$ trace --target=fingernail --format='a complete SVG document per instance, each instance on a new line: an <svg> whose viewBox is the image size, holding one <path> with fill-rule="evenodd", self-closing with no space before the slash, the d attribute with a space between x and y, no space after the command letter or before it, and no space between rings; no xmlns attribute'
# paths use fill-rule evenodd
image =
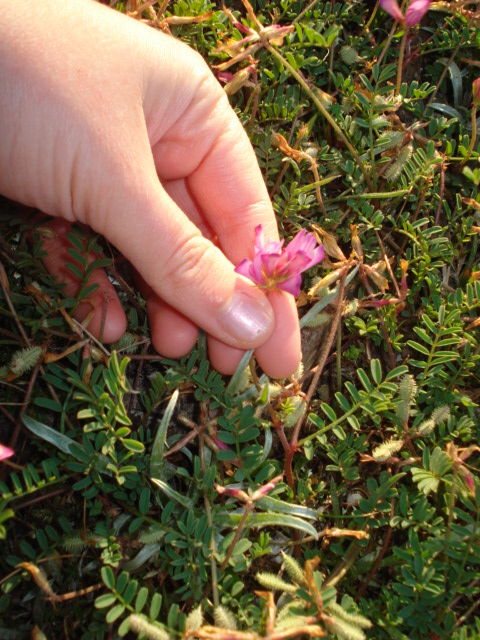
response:
<svg viewBox="0 0 480 640"><path fill-rule="evenodd" d="M259 344L262 338L267 338L273 327L273 311L265 296L260 296L250 287L246 290L236 290L228 306L219 317L219 322L223 329L236 341L242 342L244 346L248 346L251 342L253 347ZM251 293L248 289L252 289Z"/></svg>

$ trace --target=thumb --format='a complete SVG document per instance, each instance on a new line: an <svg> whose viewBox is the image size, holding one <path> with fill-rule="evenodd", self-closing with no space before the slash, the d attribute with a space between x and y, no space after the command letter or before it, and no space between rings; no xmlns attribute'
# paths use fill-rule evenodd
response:
<svg viewBox="0 0 480 640"><path fill-rule="evenodd" d="M234 272L234 267L218 247L206 239L164 190L155 174L148 187L141 190L132 184L109 201L109 211L102 218L104 223L99 231L113 242L122 253L127 257L158 296L211 335L229 345L243 349L255 347L265 342L273 330L274 316L272 308L265 295L247 280Z"/></svg>

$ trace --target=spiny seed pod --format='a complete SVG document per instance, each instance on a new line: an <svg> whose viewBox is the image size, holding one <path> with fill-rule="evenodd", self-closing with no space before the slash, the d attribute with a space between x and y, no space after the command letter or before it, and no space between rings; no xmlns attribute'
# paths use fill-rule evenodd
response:
<svg viewBox="0 0 480 640"><path fill-rule="evenodd" d="M262 573L256 573L256 580L264 587L272 591L283 591L289 593L294 593L298 590L295 584L288 583L277 576L273 574L269 573Z"/></svg>
<svg viewBox="0 0 480 640"><path fill-rule="evenodd" d="M355 109L355 101L352 95L344 95L342 99L342 109L344 113L344 114L348 114L352 113Z"/></svg>
<svg viewBox="0 0 480 640"><path fill-rule="evenodd" d="M435 426L435 422L433 419L429 419L425 421L424 421L419 425L418 430L419 434L422 436L426 436L430 434L434 430Z"/></svg>
<svg viewBox="0 0 480 640"><path fill-rule="evenodd" d="M447 420L450 415L450 408L446 405L444 405L439 407L434 410L431 416L431 419L436 423L434 424L439 424L444 421Z"/></svg>
<svg viewBox="0 0 480 640"><path fill-rule="evenodd" d="M388 168L385 173L385 176L388 181L394 181L400 176L404 169L407 163L413 155L413 147L410 143L401 150L397 158Z"/></svg>
<svg viewBox="0 0 480 640"><path fill-rule="evenodd" d="M130 629L138 635L142 634L149 640L170 640L168 633L162 628L151 623L143 616L137 614L133 614L128 617Z"/></svg>
<svg viewBox="0 0 480 640"><path fill-rule="evenodd" d="M286 570L291 579L295 582L300 585L305 583L305 574L302 568L298 562L291 556L286 554L282 551L283 562Z"/></svg>
<svg viewBox="0 0 480 640"><path fill-rule="evenodd" d="M407 424L409 418L410 408L410 404L416 393L417 387L414 377L411 375L407 375L402 378L399 387L399 391L400 401L396 408L396 414L403 426Z"/></svg>
<svg viewBox="0 0 480 640"><path fill-rule="evenodd" d="M165 530L156 529L153 529L142 532L139 537L139 541L143 544L154 544L160 541L165 536L166 532Z"/></svg>
<svg viewBox="0 0 480 640"><path fill-rule="evenodd" d="M41 357L42 353L42 348L39 346L33 346L18 351L13 355L9 365L9 368L12 373L18 376L30 370L37 364Z"/></svg>
<svg viewBox="0 0 480 640"><path fill-rule="evenodd" d="M87 545L83 538L78 534L72 533L64 538L62 545L66 552L73 553L77 553L83 550Z"/></svg>
<svg viewBox="0 0 480 640"><path fill-rule="evenodd" d="M373 627L372 622L365 617L360 614L354 613L350 613L346 611L338 604L335 602L329 604L327 608L335 617L340 618L357 626L363 629Z"/></svg>
<svg viewBox="0 0 480 640"><path fill-rule="evenodd" d="M188 615L186 619L185 626L186 631L196 631L202 626L203 622L203 616L201 606L200 604L199 606L192 610Z"/></svg>
<svg viewBox="0 0 480 640"><path fill-rule="evenodd" d="M326 625L329 630L334 632L337 636L343 640L366 640L366 636L362 629L343 620L335 617L330 617L324 619Z"/></svg>
<svg viewBox="0 0 480 640"><path fill-rule="evenodd" d="M232 612L222 605L219 605L214 608L214 617L215 625L223 629L236 630L237 627L235 618Z"/></svg>
<svg viewBox="0 0 480 640"><path fill-rule="evenodd" d="M402 141L405 135L403 131L398 131L390 130L383 134L377 139L376 144L376 148L381 147L385 150L398 146Z"/></svg>
<svg viewBox="0 0 480 640"><path fill-rule="evenodd" d="M372 452L372 457L378 462L383 462L391 458L393 454L401 450L403 446L403 441L401 440L398 441L392 440L386 442L375 448Z"/></svg>
<svg viewBox="0 0 480 640"><path fill-rule="evenodd" d="M360 56L354 48L350 46L346 45L340 49L340 56L343 62L349 66L353 66L353 65L361 60Z"/></svg>
<svg viewBox="0 0 480 640"><path fill-rule="evenodd" d="M306 602L299 599L293 599L280 609L277 614L275 629L277 630L290 628L294 626L302 626L305 618L301 615L301 611L306 613Z"/></svg>

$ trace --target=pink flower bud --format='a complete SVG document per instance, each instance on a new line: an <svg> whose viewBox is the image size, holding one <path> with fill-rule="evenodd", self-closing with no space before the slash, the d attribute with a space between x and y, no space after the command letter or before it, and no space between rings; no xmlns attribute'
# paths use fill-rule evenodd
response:
<svg viewBox="0 0 480 640"><path fill-rule="evenodd" d="M14 451L8 447L4 446L5 445L0 444L0 461L10 457L14 455Z"/></svg>
<svg viewBox="0 0 480 640"><path fill-rule="evenodd" d="M480 77L473 81L472 87L473 101L473 105L477 107L480 106Z"/></svg>
<svg viewBox="0 0 480 640"><path fill-rule="evenodd" d="M467 487L472 493L473 494L475 494L475 482L473 477L470 472L466 468L462 466L460 470L463 476L465 483Z"/></svg>
<svg viewBox="0 0 480 640"><path fill-rule="evenodd" d="M277 476L254 492L252 499L254 501L259 499L274 489L283 476L282 474Z"/></svg>

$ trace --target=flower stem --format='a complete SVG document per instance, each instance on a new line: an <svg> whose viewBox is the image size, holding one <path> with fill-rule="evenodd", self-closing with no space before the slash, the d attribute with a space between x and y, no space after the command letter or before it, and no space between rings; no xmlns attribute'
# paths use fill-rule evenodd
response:
<svg viewBox="0 0 480 640"><path fill-rule="evenodd" d="M401 83L402 85L403 67L404 59L406 43L407 33L406 29L403 35L400 46L397 71L396 91L396 95L400 95Z"/></svg>
<svg viewBox="0 0 480 640"><path fill-rule="evenodd" d="M346 279L350 265L349 261L345 266L341 281L337 302L337 308L328 337L323 350L322 355L315 374L309 388L305 402L305 410L295 425L290 442L289 449L285 458L285 474L288 479L293 477L292 464L293 458L297 449L299 436L311 401L320 377L326 363L341 320ZM295 491L295 487L291 486L292 490Z"/></svg>
<svg viewBox="0 0 480 640"><path fill-rule="evenodd" d="M465 164L470 158L475 146L477 134L477 127L476 123L477 109L476 105L472 106L471 119L472 129L471 138L468 149L467 148L467 153L461 164Z"/></svg>

